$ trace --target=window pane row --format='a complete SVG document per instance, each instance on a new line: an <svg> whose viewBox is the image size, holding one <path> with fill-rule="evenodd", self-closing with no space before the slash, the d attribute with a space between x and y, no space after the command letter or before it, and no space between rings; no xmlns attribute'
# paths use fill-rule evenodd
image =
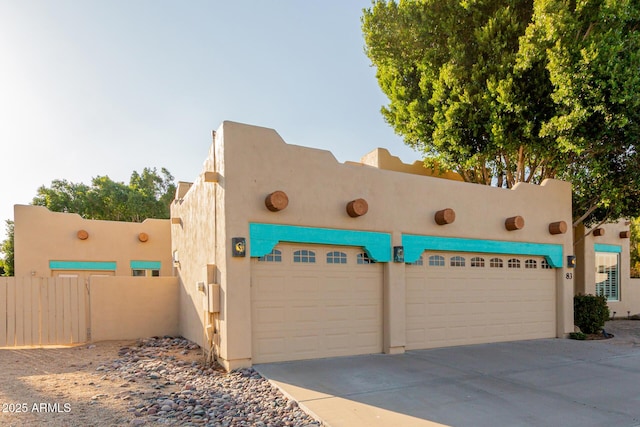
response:
<svg viewBox="0 0 640 427"><path fill-rule="evenodd" d="M539 264L536 259L527 259L524 263L524 269L535 269L539 268L544 269L548 269L552 268L545 259L541 260ZM446 265L445 257L440 255L432 255L428 257L428 266L433 267L442 267ZM466 259L462 256L457 255L449 258L449 265L452 267L466 267ZM486 266L485 258L477 256L470 258L470 266L475 268L479 267L481 268ZM504 260L502 258L494 257L489 259L488 266L491 268L503 268L505 264ZM511 258L506 261L507 268L521 268L522 264L521 260L515 258ZM420 257L418 261L413 263L408 263L411 265L422 265L422 257Z"/></svg>
<svg viewBox="0 0 640 427"><path fill-rule="evenodd" d="M470 266L473 268L483 268L487 265L491 268L504 268L505 264L509 268L522 268L522 264L521 260L514 258L507 259L506 262L501 258L495 257L490 258L487 264L485 257L475 256L470 259ZM298 250L293 253L293 263L316 263L316 255L315 251L309 250ZM347 254L340 251L331 251L326 253L326 264L347 264ZM524 269L548 269L552 268L544 258L539 262L534 259L526 259L524 262ZM275 248L272 252L259 258L259 261L266 262L282 262L282 252ZM441 255L429 255L427 265L431 267L444 267L446 264L446 258ZM449 265L453 267L466 267L466 258L459 255L449 257ZM374 264L376 261L372 259L364 252L357 254L356 259L357 264ZM422 255L417 261L406 264L420 266L424 265Z"/></svg>
<svg viewBox="0 0 640 427"><path fill-rule="evenodd" d="M316 263L316 255L315 251L309 250L298 250L293 253L293 263ZM347 264L347 254L340 251L332 251L326 253L326 264ZM261 262L273 262L277 263L282 262L282 252L275 248L272 252L257 259ZM372 264L377 262L370 258L367 253L364 252L357 254L356 259L357 264Z"/></svg>

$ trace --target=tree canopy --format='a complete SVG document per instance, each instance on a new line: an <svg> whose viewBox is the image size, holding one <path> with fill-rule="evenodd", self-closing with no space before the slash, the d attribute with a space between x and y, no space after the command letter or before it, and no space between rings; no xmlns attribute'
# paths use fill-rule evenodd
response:
<svg viewBox="0 0 640 427"><path fill-rule="evenodd" d="M176 189L173 176L164 167L159 174L156 169L145 168L141 174L136 171L132 173L128 184L114 181L107 176L98 176L92 179L91 185L73 183L63 179L51 181L51 187L41 186L37 191L37 196L33 199L32 204L47 207L50 211L77 213L84 218L89 219L140 222L147 218L169 218L170 214L169 206L174 196Z"/></svg>
<svg viewBox="0 0 640 427"><path fill-rule="evenodd" d="M636 149L640 120L640 3L629 0L584 0L579 2L555 0L439 0L393 1L377 0L363 13L362 24L367 54L376 68L378 83L390 102L382 108L383 116L407 144L423 152L427 161L458 172L469 182L508 187L520 182L540 183L546 178L566 179L573 183L574 224L589 224L640 214L640 159Z"/></svg>
<svg viewBox="0 0 640 427"><path fill-rule="evenodd" d="M0 260L0 275L5 276L14 276L14 222L10 220L6 220L5 222L7 237L0 245L0 252L4 253L4 258Z"/></svg>
<svg viewBox="0 0 640 427"><path fill-rule="evenodd" d="M98 176L92 179L91 185L80 183L73 183L63 179L59 180L53 180L50 187L42 186L37 190L37 196L33 199L32 204L47 207L50 211L59 212L76 213L87 219L140 222L148 218L158 218L162 219L170 217L170 204L175 194L176 187L174 183L174 177L163 167L159 173L155 168L146 168L140 173L133 171L128 184L114 181L107 176ZM0 245L0 252L4 253L4 260L0 260L0 266L3 270L3 275L9 276L13 275L14 259L14 221L6 220L7 238Z"/></svg>

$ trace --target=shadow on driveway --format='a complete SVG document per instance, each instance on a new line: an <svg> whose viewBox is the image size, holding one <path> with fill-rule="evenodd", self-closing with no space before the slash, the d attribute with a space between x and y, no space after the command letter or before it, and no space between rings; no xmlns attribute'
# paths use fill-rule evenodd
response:
<svg viewBox="0 0 640 427"><path fill-rule="evenodd" d="M615 334L614 339L595 341L579 341L560 339L535 340L411 351L401 355L370 355L256 365L258 371L299 402L301 406L331 426L421 426L441 424L452 426L548 426L581 427L613 425L618 426L640 426L640 322L628 321L607 322L606 331Z"/></svg>

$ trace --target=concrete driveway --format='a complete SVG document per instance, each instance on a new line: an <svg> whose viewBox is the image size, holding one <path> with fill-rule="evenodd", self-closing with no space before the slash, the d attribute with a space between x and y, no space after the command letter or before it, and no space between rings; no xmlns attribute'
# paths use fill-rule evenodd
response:
<svg viewBox="0 0 640 427"><path fill-rule="evenodd" d="M559 339L536 340L413 351L400 355L372 355L257 365L256 369L294 399L306 410L332 427L385 426L524 426L640 426L640 321L616 321L606 324L606 330L617 336L613 339L598 341L579 341Z"/></svg>

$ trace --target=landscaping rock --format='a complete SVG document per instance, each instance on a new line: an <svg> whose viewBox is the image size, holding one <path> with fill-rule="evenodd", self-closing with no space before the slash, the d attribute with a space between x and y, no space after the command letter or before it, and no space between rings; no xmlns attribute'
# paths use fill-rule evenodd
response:
<svg viewBox="0 0 640 427"><path fill-rule="evenodd" d="M242 369L228 373L217 367L205 366L200 362L194 361L190 363L177 358L199 349L196 344L183 338L165 336L139 340L136 346L124 347L118 351L119 358L109 365L100 366L98 370L108 374L111 380L117 379L127 382L135 382L137 377L155 383L161 380L147 396L138 396L136 407L130 410L135 417L131 425L155 424L161 425L248 426L321 426L319 422L300 409L295 401L290 401L253 369Z"/></svg>

